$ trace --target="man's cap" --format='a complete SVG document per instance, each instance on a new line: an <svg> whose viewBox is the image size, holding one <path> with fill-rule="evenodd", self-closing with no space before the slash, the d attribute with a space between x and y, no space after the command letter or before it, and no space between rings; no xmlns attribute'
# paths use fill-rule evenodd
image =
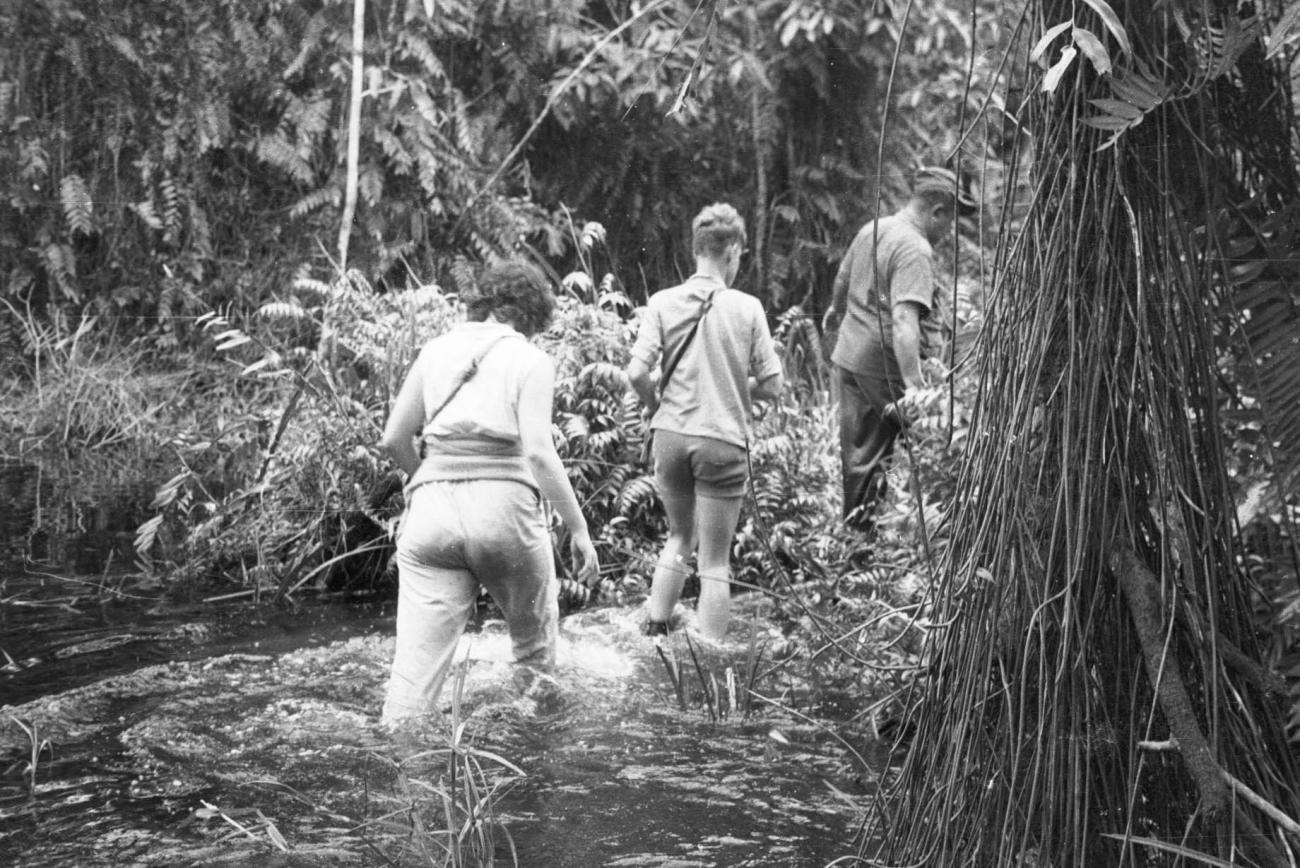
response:
<svg viewBox="0 0 1300 868"><path fill-rule="evenodd" d="M968 189L969 178L959 178L958 174L946 168L937 166L923 166L917 170L913 180L912 190L913 196L926 192L935 192L946 193L954 197L958 214L970 214L978 211L978 205Z"/></svg>

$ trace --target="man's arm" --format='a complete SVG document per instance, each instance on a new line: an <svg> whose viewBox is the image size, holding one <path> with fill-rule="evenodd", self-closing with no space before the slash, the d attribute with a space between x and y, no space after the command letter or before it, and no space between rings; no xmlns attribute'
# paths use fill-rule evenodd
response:
<svg viewBox="0 0 1300 868"><path fill-rule="evenodd" d="M783 389L784 379L782 372L778 371L765 377L761 380L754 377L747 378L747 384L750 395L752 401L776 401L780 396Z"/></svg>
<svg viewBox="0 0 1300 868"><path fill-rule="evenodd" d="M822 320L823 333L837 328L842 320L846 307L850 279L852 252L851 248L840 265L833 283L831 300Z"/></svg>
<svg viewBox="0 0 1300 868"><path fill-rule="evenodd" d="M923 309L920 304L910 301L901 301L892 306L892 316L893 348L900 367L904 388L909 389L921 388L924 384L922 377L920 359L921 332L920 321Z"/></svg>

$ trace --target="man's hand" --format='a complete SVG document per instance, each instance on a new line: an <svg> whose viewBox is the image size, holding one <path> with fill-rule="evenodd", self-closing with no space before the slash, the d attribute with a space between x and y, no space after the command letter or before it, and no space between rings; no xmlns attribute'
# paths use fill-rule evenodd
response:
<svg viewBox="0 0 1300 868"><path fill-rule="evenodd" d="M586 587L595 588L600 582L600 570L598 556L589 535L584 533L571 535L570 546L572 561L578 578Z"/></svg>
<svg viewBox="0 0 1300 868"><path fill-rule="evenodd" d="M886 406L885 411L886 416L892 418L905 428L922 415L924 411L934 400L936 390L927 388L923 385L908 385L903 394L895 401Z"/></svg>
<svg viewBox="0 0 1300 868"><path fill-rule="evenodd" d="M825 312L821 325L823 334L829 333L838 327L843 315L832 307Z"/></svg>

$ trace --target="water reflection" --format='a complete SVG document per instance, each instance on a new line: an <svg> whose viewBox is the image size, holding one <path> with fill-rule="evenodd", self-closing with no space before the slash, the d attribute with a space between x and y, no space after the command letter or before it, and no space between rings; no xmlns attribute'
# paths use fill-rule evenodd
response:
<svg viewBox="0 0 1300 868"><path fill-rule="evenodd" d="M46 456L31 462L0 456L0 580L28 568L46 569L84 577L99 577L115 565L128 568L133 562L132 542L136 528L146 513L154 488L139 465L122 466L122 459L73 462L64 457Z"/></svg>

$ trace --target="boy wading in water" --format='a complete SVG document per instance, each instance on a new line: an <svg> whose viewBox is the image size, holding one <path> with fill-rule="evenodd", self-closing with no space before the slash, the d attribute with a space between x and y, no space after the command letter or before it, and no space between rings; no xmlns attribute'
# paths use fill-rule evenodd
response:
<svg viewBox="0 0 1300 868"><path fill-rule="evenodd" d="M752 401L779 397L783 374L760 301L732 287L745 246L745 224L732 205L716 204L704 208L692 222L695 272L684 284L657 292L649 300L631 356L627 375L651 418L655 483L668 516L669 536L657 561L650 595L648 634L668 633L670 620L689 570L685 564L697 542L700 583L698 626L704 637L719 641L727 631L730 605L730 549L748 479L748 447ZM651 372L659 365L659 379Z"/></svg>

